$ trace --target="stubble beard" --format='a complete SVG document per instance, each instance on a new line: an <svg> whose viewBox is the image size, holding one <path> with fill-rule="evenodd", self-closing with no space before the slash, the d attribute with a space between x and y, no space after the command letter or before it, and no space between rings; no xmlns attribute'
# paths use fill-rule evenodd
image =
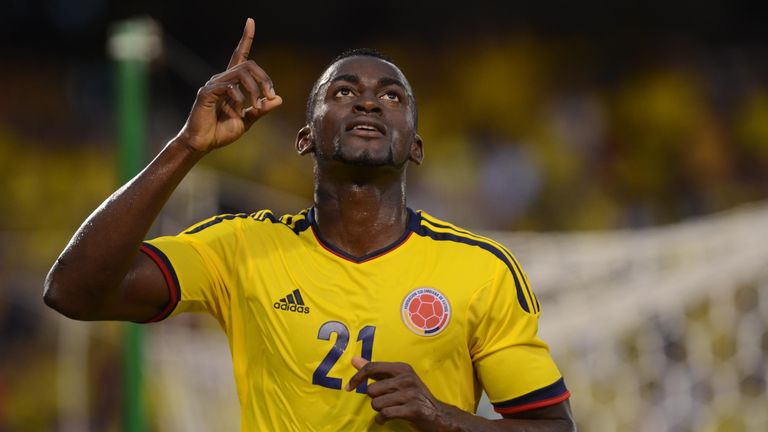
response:
<svg viewBox="0 0 768 432"><path fill-rule="evenodd" d="M341 140L337 138L334 143L334 149L333 160L349 165L361 167L390 167L399 168L403 166L405 162L397 163L394 159L394 154L391 146L388 147L386 157L382 158L378 158L373 156L370 151L366 149L362 154L354 157L351 157L345 153L342 147Z"/></svg>

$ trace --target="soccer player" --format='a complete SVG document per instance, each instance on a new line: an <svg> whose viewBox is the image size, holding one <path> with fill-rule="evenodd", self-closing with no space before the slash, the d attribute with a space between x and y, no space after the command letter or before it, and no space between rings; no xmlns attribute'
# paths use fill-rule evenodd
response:
<svg viewBox="0 0 768 432"><path fill-rule="evenodd" d="M199 91L185 125L145 169L106 200L87 218L54 264L46 280L44 298L47 305L73 319L153 322L187 311L205 311L217 319L228 337L241 409L241 430L278 430L569 431L574 429L566 386L545 345L536 335L540 306L519 263L502 245L406 206L405 185L407 164L423 162L423 143L417 132L416 102L407 79L393 63L372 50L353 51L335 60L321 75L308 97L306 125L297 132L297 152L314 159L314 206L280 218L265 210L250 214L217 215L179 234L142 242L151 224L183 176L207 153L234 142L260 118L282 104L267 73L248 57L255 29L250 18L226 71L212 77ZM473 415L483 388L503 419L490 420Z"/></svg>

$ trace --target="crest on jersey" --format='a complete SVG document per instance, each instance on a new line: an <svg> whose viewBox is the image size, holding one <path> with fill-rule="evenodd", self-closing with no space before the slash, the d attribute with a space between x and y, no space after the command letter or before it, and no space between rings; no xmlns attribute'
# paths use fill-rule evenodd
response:
<svg viewBox="0 0 768 432"><path fill-rule="evenodd" d="M414 290L407 294L401 306L401 312L403 321L408 328L415 333L422 336L435 336L445 329L449 322L451 313L450 305L446 297L440 292L433 288L423 287Z"/></svg>

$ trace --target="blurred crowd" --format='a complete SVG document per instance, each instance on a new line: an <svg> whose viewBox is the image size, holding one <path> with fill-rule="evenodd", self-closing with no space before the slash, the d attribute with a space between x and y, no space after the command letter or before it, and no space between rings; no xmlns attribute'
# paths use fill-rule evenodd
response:
<svg viewBox="0 0 768 432"><path fill-rule="evenodd" d="M419 110L419 131L425 142L426 159L421 167L409 167L409 205L475 230L596 230L645 227L675 222L768 198L768 65L763 50L742 44L707 46L688 40L649 41L628 45L587 39L542 37L530 33L458 39L438 45L426 41L380 42L375 46L394 59L413 83ZM116 187L113 69L105 54L86 60L5 61L0 69L0 82L5 83L0 113L0 323L0 430L50 430L56 423L56 400L47 389L55 381L56 317L43 308L40 295L45 272L81 221ZM200 164L311 202L311 160L296 156L292 141L303 123L305 97L316 77L333 55L296 45L259 47L257 41L254 58L271 75L286 104L259 123L240 142L210 155ZM148 159L181 127L199 85L220 67L194 55L194 47L185 47L168 34L164 55L150 66L149 136L145 153ZM93 383L116 356L94 352ZM258 208L233 209L230 203L223 210L251 212ZM112 394L106 388L93 393Z"/></svg>

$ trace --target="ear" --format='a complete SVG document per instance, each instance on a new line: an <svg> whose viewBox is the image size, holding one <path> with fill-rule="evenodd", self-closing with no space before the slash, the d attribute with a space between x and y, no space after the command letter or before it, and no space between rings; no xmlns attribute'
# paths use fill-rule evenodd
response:
<svg viewBox="0 0 768 432"><path fill-rule="evenodd" d="M418 134L414 134L414 139L412 143L410 151L409 160L413 162L419 166L422 162L424 157L423 146L423 140Z"/></svg>
<svg viewBox="0 0 768 432"><path fill-rule="evenodd" d="M297 152L301 155L315 152L314 139L311 130L308 124L298 131L295 144Z"/></svg>

